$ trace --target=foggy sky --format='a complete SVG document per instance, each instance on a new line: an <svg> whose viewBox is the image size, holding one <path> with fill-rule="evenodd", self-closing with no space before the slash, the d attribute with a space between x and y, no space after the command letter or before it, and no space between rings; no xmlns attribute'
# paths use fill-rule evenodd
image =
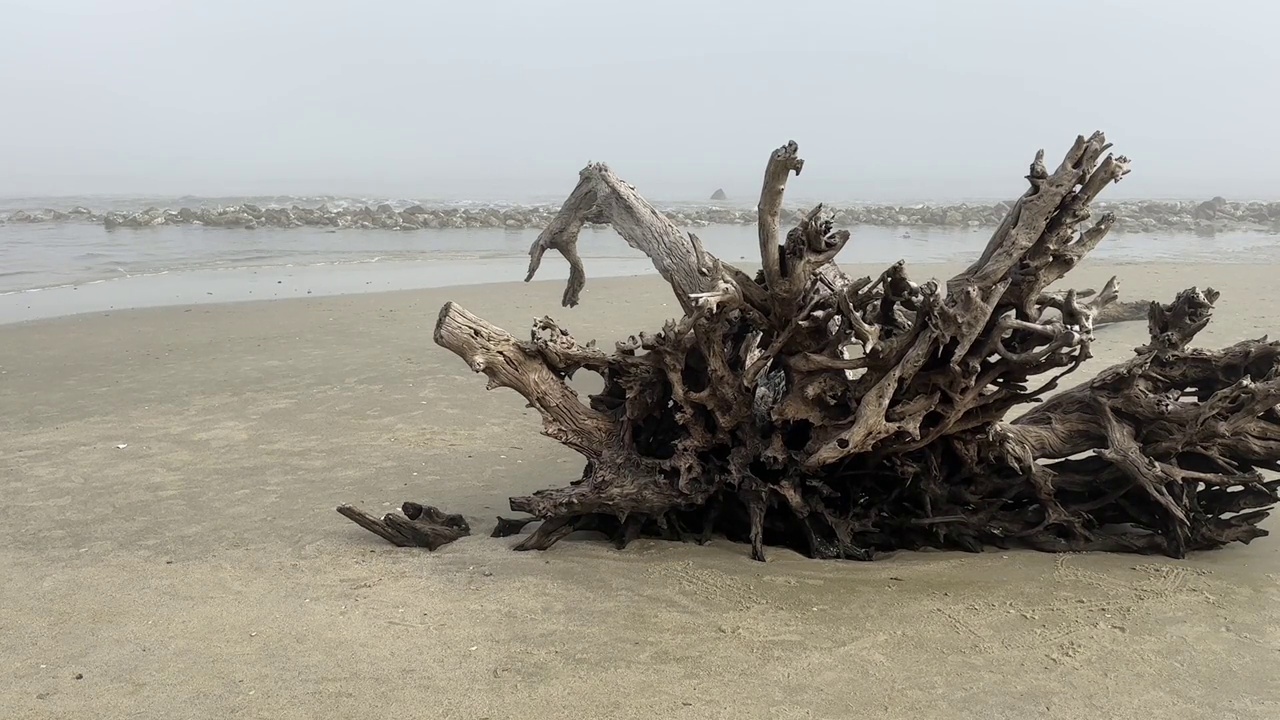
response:
<svg viewBox="0 0 1280 720"><path fill-rule="evenodd" d="M588 161L603 161L655 199L704 199L718 186L739 199L758 195L761 170L771 148L795 138L807 163L792 197L885 200L1016 197L1035 149L1044 147L1055 164L1077 134L1102 129L1134 163L1134 173L1106 196L1280 198L1280 141L1277 137L1280 8L1269 2L949 0L924 1L607 0L348 0L0 0L5 33L0 52L0 195L333 193L445 199L565 196Z"/></svg>

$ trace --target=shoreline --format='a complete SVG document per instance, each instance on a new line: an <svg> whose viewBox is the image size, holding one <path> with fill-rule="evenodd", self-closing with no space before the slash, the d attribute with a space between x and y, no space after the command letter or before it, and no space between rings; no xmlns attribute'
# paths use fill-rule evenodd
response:
<svg viewBox="0 0 1280 720"><path fill-rule="evenodd" d="M522 286L528 260L522 257L475 260L434 260L334 263L164 271L0 293L0 327L65 317L122 312L141 309L182 307L431 290L477 286ZM588 258L586 294L600 281L657 276L647 257L631 258ZM1164 268L1175 271L1207 265L1258 266L1251 261L1207 263L1200 258L1143 263L1135 260L1087 260L1080 267L1132 268L1137 267ZM544 282L562 283L568 278L568 266L556 256L555 261L544 263L532 285ZM912 276L959 269L968 263L927 261L907 264ZM841 263L841 268L852 275L876 275L892 262ZM747 272L758 270L758 263L737 263ZM1140 299L1125 296L1122 286L1122 300Z"/></svg>
<svg viewBox="0 0 1280 720"><path fill-rule="evenodd" d="M0 294L0 326L71 316L145 309L326 297L497 284L519 283L527 271L527 259L397 261L294 266L290 265L237 268L166 271ZM647 258L633 260L620 259L597 261L590 270L600 279L652 274L652 267ZM540 270L537 280L563 282L568 276L567 264L547 264Z"/></svg>
<svg viewBox="0 0 1280 720"><path fill-rule="evenodd" d="M568 265L562 262L544 263L533 282L522 281L528 266L525 258L500 258L488 260L437 260L209 269L154 273L0 294L0 329L65 318L103 316L140 310L192 309L197 307L441 291L484 287L510 292L522 287L550 285L561 287L568 277ZM1194 284L1197 270L1207 267L1272 268L1280 275L1280 262L1207 263L1198 259L1145 262L1089 259L1064 279L1063 287L1102 287L1110 273L1120 277L1120 301L1173 299L1136 297L1124 286L1124 276L1130 271L1185 277ZM593 290L607 290L616 280L653 281L658 277L649 260L643 256L632 259L588 259L584 302L589 302ZM968 263L928 261L907 264L908 273L916 282L927 279L944 280L963 269ZM861 262L839 265L850 276L876 275L893 263ZM741 269L754 274L759 263L739 263ZM543 312L564 311L558 300ZM1221 268L1208 274L1222 274Z"/></svg>
<svg viewBox="0 0 1280 720"><path fill-rule="evenodd" d="M241 285L250 285L265 272L290 285L290 275L301 275L299 293L342 293L366 290L365 286L391 289L440 285L449 279L416 280L413 275L436 276L447 270L473 283L475 274L489 272L500 280L523 278L530 244L538 237L537 229L473 228L410 231L315 228L241 230L186 225L107 229L82 223L0 225L0 318L16 319L129 305L203 301L205 290L230 299L283 296L279 288L248 287L237 291L231 278L242 277ZM1091 253L1092 260L1111 263L1167 262L1250 264L1280 262L1280 237L1258 233L1113 233ZM909 264L967 262L981 253L991 232L974 228L888 228L864 226L856 230L838 262L888 265L902 258ZM578 249L591 275L614 275L653 271L650 264L611 228L583 228ZM695 231L707 251L726 261L744 266L758 262L758 242L753 226L716 225ZM563 261L552 257L547 269L560 273Z"/></svg>

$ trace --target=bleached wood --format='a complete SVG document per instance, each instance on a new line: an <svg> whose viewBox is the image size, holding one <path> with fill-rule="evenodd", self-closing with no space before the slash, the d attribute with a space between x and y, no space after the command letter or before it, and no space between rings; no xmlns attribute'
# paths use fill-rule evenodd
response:
<svg viewBox="0 0 1280 720"><path fill-rule="evenodd" d="M1278 482L1265 480L1258 470L1280 470L1280 343L1249 341L1214 352L1188 348L1209 319L1217 292L1190 288L1169 304L1121 305L1115 277L1099 291L1048 290L1106 237L1115 218L1092 218L1091 201L1128 172L1128 160L1110 155L1104 135L1080 136L1051 173L1039 151L1027 176L1029 185L973 264L944 284L913 282L903 261L874 277L850 279L833 262L852 239L817 205L783 238L780 219L787 180L804 166L793 141L773 152L766 165L758 210L761 271L754 277L713 256L600 163L586 167L558 215L531 248L530 280L548 248L563 253L573 268L563 303L577 304L585 279L576 243L583 223L608 223L651 260L678 297L683 315L618 342L613 353L580 342L548 317L536 320L529 340L521 341L450 302L442 309L434 339L498 385L516 390L543 416L544 433L583 453L588 466L569 486L511 498L511 508L545 521L517 547L544 550L576 530L604 532L621 547L641 535L707 538L715 531L751 545L751 556L763 560L766 541L787 544L816 558L869 559L885 549L936 547L977 551L989 546L1166 553L1173 556L1265 535L1258 525L1276 501ZM1044 399L1090 358L1095 326L1134 318L1139 308L1148 319L1151 340L1128 362L1103 370L1092 381ZM604 389L583 401L564 380L579 369L601 374ZM1040 403L1012 423L1004 419L1015 407ZM520 524L505 518L500 535Z"/></svg>

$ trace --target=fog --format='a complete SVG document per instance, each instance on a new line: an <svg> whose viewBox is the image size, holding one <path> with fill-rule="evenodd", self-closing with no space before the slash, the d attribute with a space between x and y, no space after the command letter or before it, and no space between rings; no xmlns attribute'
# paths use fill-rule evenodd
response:
<svg viewBox="0 0 1280 720"><path fill-rule="evenodd" d="M0 45L0 195L332 193L451 199L519 199L566 194L586 161L605 161L654 199L704 199L719 186L738 199L754 196L768 151L791 138L808 162L792 193L803 198L894 200L1002 198L1021 193L1027 163L1041 146L1055 163L1077 134L1101 128L1134 163L1134 172L1108 197L1280 198L1280 141L1276 136L1280 8L1262 1L1218 3L1188 0L1038 2L1002 1L835 2L524 0L336 2L332 0L2 0L6 39Z"/></svg>

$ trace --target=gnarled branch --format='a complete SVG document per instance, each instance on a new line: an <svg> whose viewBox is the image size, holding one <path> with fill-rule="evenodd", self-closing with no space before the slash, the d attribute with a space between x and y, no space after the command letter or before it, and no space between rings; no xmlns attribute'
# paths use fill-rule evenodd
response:
<svg viewBox="0 0 1280 720"><path fill-rule="evenodd" d="M621 548L639 536L708 538L714 532L752 545L752 556L763 560L766 544L786 544L814 557L869 559L881 551L933 547L978 551L988 546L1181 554L1265 535L1258 525L1276 501L1280 481L1266 481L1260 471L1280 468L1280 343L1249 341L1216 351L1192 349L1189 341L1207 324L1217 292L1193 289L1145 309L1152 337L1130 361L1104 370L1089 382L1040 401L1089 358L1096 325L1133 316L1133 306L1121 307L1115 278L1099 291L1048 290L1106 237L1115 218L1093 218L1091 202L1129 170L1097 133L1079 137L1052 172L1038 152L1027 176L1030 188L1013 206L978 258L945 285L913 282L903 261L874 278L850 279L833 262L851 240L818 205L779 244L783 196L788 178L803 167L794 141L773 152L766 166L758 210L762 271L754 278L712 256L601 164L587 167L556 218L531 249L530 279L547 248L561 251L573 266L564 304L576 304L584 278L575 245L583 222L608 222L632 245L648 255L681 301L683 316L619 342L613 354L579 342L549 318L538 319L528 341L520 341L451 303L442 310L434 338L498 386L514 388L542 413L545 433L585 454L588 466L566 487L510 498L511 508L544 522L517 547L544 550L576 530L601 531ZM580 368L601 374L605 388L584 404L564 380ZM1041 403L1011 423L1003 420L1013 408ZM526 522L503 520L502 535Z"/></svg>

